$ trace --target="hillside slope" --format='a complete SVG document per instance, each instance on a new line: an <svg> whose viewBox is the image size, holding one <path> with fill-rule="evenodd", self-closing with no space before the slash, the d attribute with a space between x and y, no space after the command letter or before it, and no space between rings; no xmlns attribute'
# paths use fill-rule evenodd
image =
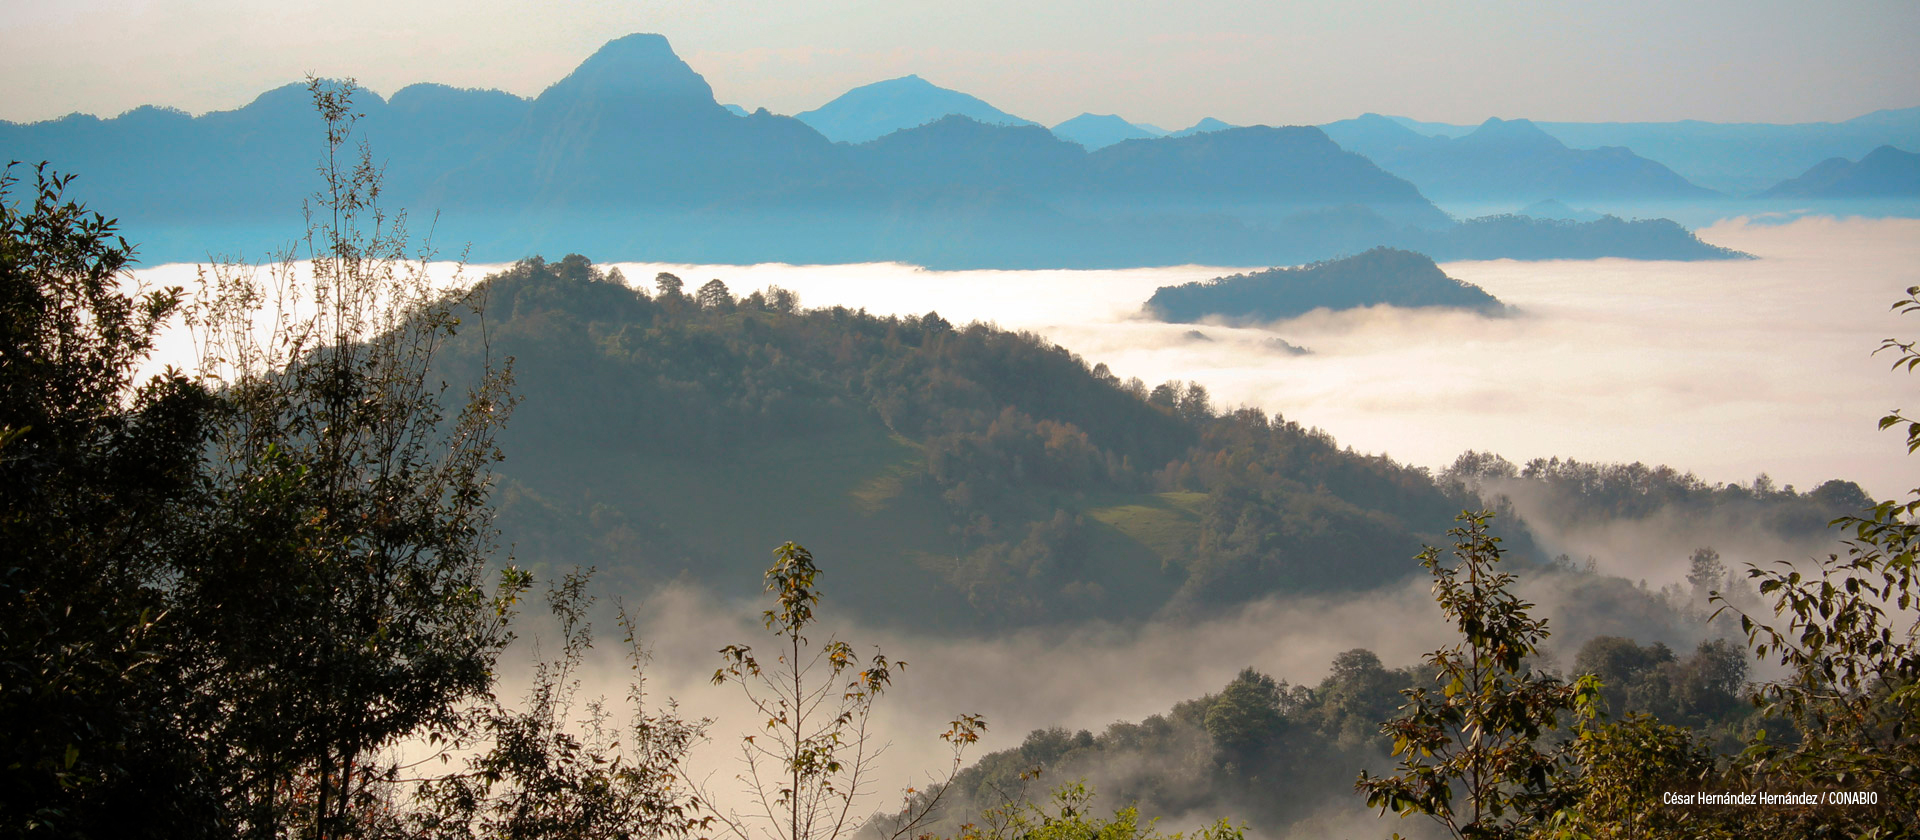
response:
<svg viewBox="0 0 1920 840"><path fill-rule="evenodd" d="M923 317L880 317L839 308L804 311L779 292L735 299L711 283L697 294L648 294L571 256L558 264L530 260L484 282L489 353L513 356L519 407L505 435L501 526L524 564L595 564L621 585L645 586L684 577L726 592L750 593L771 548L790 538L806 545L836 568L835 597L876 620L971 626L1041 623L1095 617L1122 620L1236 603L1274 592L1331 592L1381 584L1418 571L1407 558L1440 535L1468 500L1441 491L1424 472L1341 449L1324 435L1253 410L1220 413L1199 386L1126 382L1035 336ZM484 350L471 330L445 355L443 368L456 382Z"/></svg>

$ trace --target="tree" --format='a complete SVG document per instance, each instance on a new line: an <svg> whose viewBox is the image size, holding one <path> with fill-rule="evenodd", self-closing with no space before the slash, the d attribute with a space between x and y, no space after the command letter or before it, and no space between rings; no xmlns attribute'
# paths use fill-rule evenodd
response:
<svg viewBox="0 0 1920 840"><path fill-rule="evenodd" d="M894 673L907 665L877 650L863 664L850 644L831 637L816 648L807 636L821 596L816 584L820 572L808 550L789 541L775 550L776 563L766 572L766 589L774 595L775 607L763 612L763 622L780 640L774 661L764 667L749 645L729 645L720 650L724 665L713 674L714 684L736 683L765 721L764 734L743 736L741 748L745 772L739 777L760 808L759 814L719 814L718 823L737 840L771 837L780 840L837 840L867 822L867 814L855 811L880 748L867 726L874 702L891 686ZM935 812L966 748L976 742L987 724L980 715L962 714L940 736L954 750L950 773L931 796L919 797L909 788L903 812L883 822L882 832L889 838L911 836Z"/></svg>
<svg viewBox="0 0 1920 840"><path fill-rule="evenodd" d="M1693 599L1698 602L1707 601L1718 586L1722 586L1726 573L1726 568L1720 557L1719 553L1710 547L1703 547L1694 551L1690 558L1689 571L1686 578L1690 585Z"/></svg>
<svg viewBox="0 0 1920 840"><path fill-rule="evenodd" d="M1720 769L1713 754L1691 730L1663 724L1651 715L1632 713L1615 722L1584 716L1576 737L1567 745L1571 762L1555 781L1568 804L1549 818L1539 835L1557 838L1603 840L1661 837L1705 838L1745 836L1723 810L1660 806L1663 793L1702 791L1715 783Z"/></svg>
<svg viewBox="0 0 1920 840"><path fill-rule="evenodd" d="M1916 564L1920 559L1920 487L1905 501L1885 501L1834 522L1849 534L1844 555L1829 555L1808 572L1786 563L1748 570L1763 597L1771 596L1775 623L1752 616L1720 596L1721 610L1737 614L1754 652L1787 668L1788 677L1763 685L1756 698L1765 714L1788 718L1801 736L1796 744L1756 741L1743 757L1756 775L1838 790L1874 791L1882 807L1841 809L1839 820L1822 818L1856 836L1909 836L1920 832L1920 591L1916 591ZM1886 339L1878 352L1892 352L1894 370L1920 369L1917 342ZM1908 453L1920 451L1920 423L1895 410L1879 420L1881 429L1905 427ZM1920 311L1920 285L1892 306L1903 315Z"/></svg>
<svg viewBox="0 0 1920 840"><path fill-rule="evenodd" d="M1244 768L1257 760L1259 753L1277 740L1285 726L1288 698L1285 686L1271 677L1248 667L1224 688L1203 719L1204 726L1214 743L1234 766Z"/></svg>
<svg viewBox="0 0 1920 840"><path fill-rule="evenodd" d="M1056 788L1045 806L1021 799L1000 804L982 813L980 822L966 824L954 840L1181 840L1182 834L1165 835L1154 829L1154 820L1142 821L1137 808L1130 806L1119 808L1110 820L1094 814L1090 806L1095 794L1083 783L1075 782ZM1244 831L1224 818L1192 832L1192 840L1243 840Z"/></svg>
<svg viewBox="0 0 1920 840"><path fill-rule="evenodd" d="M677 298L683 295L684 282L676 275L666 272L658 272L654 281L660 297L667 298Z"/></svg>
<svg viewBox="0 0 1920 840"><path fill-rule="evenodd" d="M711 825L711 817L700 814L690 788L682 784L684 759L711 721L682 719L671 700L658 712L646 708L642 670L648 655L637 639L633 619L622 609L620 616L634 677L629 693L630 717L624 733L612 729L604 699L588 702L585 722L577 727L570 721L581 685L577 672L591 643L591 626L584 618L592 600L585 592L590 571L565 574L548 592L549 607L560 623L561 654L557 660L538 664L522 709L489 698L478 713L478 742L448 744L470 749L467 772L426 781L416 793L423 807L406 816L405 835L436 840L569 838L573 840L625 839L678 840Z"/></svg>
<svg viewBox="0 0 1920 840"><path fill-rule="evenodd" d="M213 402L206 390L174 370L137 383L134 370L151 352L157 331L182 305L178 287L128 295L133 248L117 236L115 222L62 197L73 176L61 176L40 165L30 198L18 204L8 200L17 181L11 165L0 173L0 720L0 833L197 835L219 833L217 798L201 782L199 747L168 704L185 674L167 651L179 644L177 623L166 619L171 602L164 583L174 572L184 523L200 497L197 463Z"/></svg>
<svg viewBox="0 0 1920 840"><path fill-rule="evenodd" d="M1370 807L1428 816L1454 836L1466 838L1515 838L1544 825L1563 803L1554 780L1566 757L1541 743L1567 712L1592 710L1600 684L1589 675L1571 683L1532 670L1527 661L1547 636L1546 622L1529 615L1532 605L1511 594L1512 574L1492 570L1501 559L1500 540L1487 531L1492 512L1462 513L1454 530L1456 566L1443 565L1438 550L1430 546L1417 557L1434 578L1435 598L1461 634L1462 642L1428 655L1440 691L1417 687L1402 692L1408 699L1403 716L1383 724L1382 731L1392 737L1400 773L1381 779L1363 771L1356 783ZM1452 800L1457 786L1465 801L1458 805Z"/></svg>
<svg viewBox="0 0 1920 840"><path fill-rule="evenodd" d="M713 310L722 311L733 308L735 300L724 282L718 279L713 279L704 284L696 291L695 298L697 304L703 308Z"/></svg>
<svg viewBox="0 0 1920 840"><path fill-rule="evenodd" d="M785 314L795 314L799 309L799 298L798 293L778 286L769 286L765 293L765 301L769 310Z"/></svg>
<svg viewBox="0 0 1920 840"><path fill-rule="evenodd" d="M307 236L264 272L236 263L218 263L202 276L207 289L190 320L202 350L203 376L219 386L222 406L209 453L210 500L174 594L206 670L183 706L206 741L226 747L216 766L242 835L268 837L291 832L322 838L356 833L398 772L385 751L402 740L459 729L463 704L487 695L495 659L510 638L505 623L528 578L509 571L489 596L485 580L494 549L489 493L495 434L513 406L506 366L490 360L457 401L429 371L437 351L463 324L473 302L435 290L428 275L429 246L413 249L404 214L389 216L378 206L379 174L364 143L349 157L355 86L312 79L308 87L328 129L322 188L309 203ZM264 336L256 330L256 312L267 305L280 314Z"/></svg>

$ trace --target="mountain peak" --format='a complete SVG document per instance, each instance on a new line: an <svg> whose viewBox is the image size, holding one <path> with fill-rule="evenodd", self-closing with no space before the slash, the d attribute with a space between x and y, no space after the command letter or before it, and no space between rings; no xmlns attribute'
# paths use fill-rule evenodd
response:
<svg viewBox="0 0 1920 840"><path fill-rule="evenodd" d="M1899 163L1912 161L1916 157L1915 153L1907 152L1889 144L1883 144L1870 152L1861 159L1860 164L1878 164Z"/></svg>
<svg viewBox="0 0 1920 840"><path fill-rule="evenodd" d="M1543 146L1564 147L1562 143L1527 119L1515 119L1507 120L1496 117L1490 117L1473 131L1458 139L1480 144L1491 142L1532 146Z"/></svg>
<svg viewBox="0 0 1920 840"><path fill-rule="evenodd" d="M1524 118L1504 119L1497 117L1489 117L1478 127L1474 133L1484 132L1496 136L1548 136L1530 120Z"/></svg>
<svg viewBox="0 0 1920 840"><path fill-rule="evenodd" d="M971 95L937 86L915 74L856 87L816 109L794 115L830 139L841 142L864 143L898 130L920 126L952 114L958 114L988 125L1034 125L1028 121L1002 111Z"/></svg>
<svg viewBox="0 0 1920 840"><path fill-rule="evenodd" d="M1179 137L1192 136L1192 135L1226 130L1239 127L1212 117L1206 117L1189 127L1172 133L1168 136Z"/></svg>
<svg viewBox="0 0 1920 840"><path fill-rule="evenodd" d="M1148 139L1157 135L1113 114L1102 115L1085 112L1053 127L1053 134L1063 139L1077 143L1091 151L1131 139Z"/></svg>
<svg viewBox="0 0 1920 840"><path fill-rule="evenodd" d="M543 99L553 95L613 100L644 100L654 103L690 107L718 108L711 89L704 79L676 55L664 36L651 33L636 33L609 41L573 71L541 95Z"/></svg>

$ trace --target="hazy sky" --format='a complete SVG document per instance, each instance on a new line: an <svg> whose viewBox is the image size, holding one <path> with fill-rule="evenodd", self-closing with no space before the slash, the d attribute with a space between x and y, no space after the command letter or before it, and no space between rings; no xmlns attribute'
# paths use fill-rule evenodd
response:
<svg viewBox="0 0 1920 840"><path fill-rule="evenodd" d="M788 114L818 106L852 86L911 73L975 94L1010 112L1050 124L1089 110L1177 128L1211 115L1237 123L1314 124L1372 111L1454 122L1477 122L1489 116L1581 121L1694 119L1781 122L1845 119L1880 108L1920 106L1920 4L1911 0L1619 0L1580 4L1501 1L1349 0L1345 2L1076 0L575 0L332 0L0 0L0 120L31 121L79 111L109 116L146 103L200 112L240 107L261 91L313 74L354 78L382 95L419 80L537 95L611 37L642 31L663 33L724 101Z"/></svg>

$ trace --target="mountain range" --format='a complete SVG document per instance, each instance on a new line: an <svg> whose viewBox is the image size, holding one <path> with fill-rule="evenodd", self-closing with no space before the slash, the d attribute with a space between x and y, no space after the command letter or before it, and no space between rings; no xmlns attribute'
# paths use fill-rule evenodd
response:
<svg viewBox="0 0 1920 840"><path fill-rule="evenodd" d="M1076 117L1053 126L1050 131L1058 137L1078 144L1089 150L1095 150L1130 139L1147 139L1164 136L1167 132L1157 131L1127 121L1116 115L1097 115L1089 113L1083 113Z"/></svg>
<svg viewBox="0 0 1920 840"><path fill-rule="evenodd" d="M1880 146L1857 161L1840 158L1833 158L1816 165L1800 176L1783 182L1761 194L1766 197L1811 198L1920 198L1920 155L1888 146Z"/></svg>
<svg viewBox="0 0 1920 840"><path fill-rule="evenodd" d="M363 91L354 102L358 131L384 166L386 204L432 210L439 242L469 242L471 259L504 262L537 252L592 250L627 258L682 262L847 262L901 260L936 267L1101 267L1174 264L1268 265L1307 262L1389 245L1420 250L1436 258L1614 256L1677 259L1728 257L1670 222L1577 229L1525 218L1484 224L1457 224L1411 184L1311 127L1235 127L1209 120L1169 137L1131 140L1089 151L1034 124L992 124L953 113L861 143L837 142L800 119L757 110L744 116L716 101L710 86L657 35L632 35L611 42L531 101L500 92L415 84L385 99ZM81 175L72 192L123 222L149 262L202 259L210 252L245 255L293 237L299 198L317 187L312 166L326 152L324 128L301 85L265 92L246 108L197 116L146 107L106 120L80 115L35 124L0 124L0 151L12 159L40 160ZM938 88L910 77L853 91L808 118L872 132L872 110L892 102L916 120L943 108L899 105ZM945 98L994 121L1011 119L977 100Z"/></svg>
<svg viewBox="0 0 1920 840"><path fill-rule="evenodd" d="M1694 183L1734 196L1751 196L1799 175L1812 166L1833 158L1857 159L1881 145L1920 150L1920 107L1880 110L1845 121L1789 124L1745 123L1715 123L1702 121L1581 123L1541 121L1537 127L1576 149L1621 145L1666 165ZM1458 136L1470 132L1474 127L1422 122L1396 116L1395 120L1424 135Z"/></svg>
<svg viewBox="0 0 1920 840"><path fill-rule="evenodd" d="M1715 196L1715 192L1695 185L1660 163L1638 156L1626 148L1572 149L1529 121L1492 118L1465 135L1454 137L1423 135L1390 118L1369 113L1355 119L1326 124L1321 128L1344 148L1363 154L1388 170L1419 185L1424 194L1441 201L1516 200L1530 202L1546 199L1585 200L1631 197L1641 199L1701 199Z"/></svg>
<svg viewBox="0 0 1920 840"><path fill-rule="evenodd" d="M1033 122L1008 114L973 96L934 85L914 74L899 78L857 87L816 109L799 113L795 117L835 142L864 143L897 131L923 125L950 115L959 115L987 125L1038 125Z"/></svg>
<svg viewBox="0 0 1920 840"><path fill-rule="evenodd" d="M1495 119L1474 127L1370 115L1321 126L1344 147L1370 157L1394 174L1408 179L1430 197L1478 204L1547 200L1558 185L1569 185L1573 199L1616 199L1619 206L1657 206L1678 201L1721 201L1752 196L1829 156L1855 157L1880 144L1920 146L1920 108L1881 111L1841 123L1773 124L1540 122ZM918 126L952 113L990 124L1032 124L969 95L908 77L858 88L829 104L870 126L863 138ZM1110 115L1085 113L1051 127L1055 135L1093 150L1131 139L1182 136L1237 127L1210 117L1176 132ZM1475 146L1501 156L1493 165L1472 161ZM834 140L851 140L823 123L815 126ZM1378 123L1381 118L1410 130L1404 133ZM1481 135L1465 144L1434 142ZM1473 172L1463 175L1457 167L1463 157ZM1504 150L1491 143L1497 136L1509 144ZM1404 161L1402 155L1439 160ZM813 124L810 111L799 116ZM870 92L887 89L885 98ZM1558 141L1559 149L1539 135Z"/></svg>

